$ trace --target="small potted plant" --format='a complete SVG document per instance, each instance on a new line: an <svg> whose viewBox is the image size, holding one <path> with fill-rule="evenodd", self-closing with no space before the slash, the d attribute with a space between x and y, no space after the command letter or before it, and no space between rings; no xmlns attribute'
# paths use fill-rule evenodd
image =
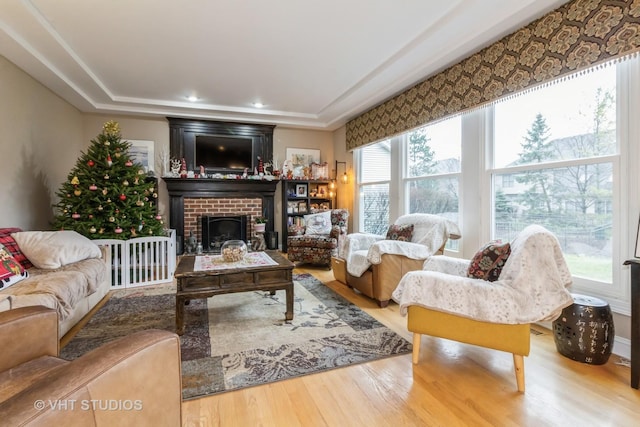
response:
<svg viewBox="0 0 640 427"><path fill-rule="evenodd" d="M268 220L266 217L259 216L254 218L255 223L254 227L254 231L258 233L264 233L265 231L266 224Z"/></svg>

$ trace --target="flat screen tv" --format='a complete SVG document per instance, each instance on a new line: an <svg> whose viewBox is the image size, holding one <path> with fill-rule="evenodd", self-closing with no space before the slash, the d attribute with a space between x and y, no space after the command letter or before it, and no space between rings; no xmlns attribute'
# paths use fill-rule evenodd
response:
<svg viewBox="0 0 640 427"><path fill-rule="evenodd" d="M208 173L215 173L236 172L243 171L246 167L251 171L253 158L253 142L251 138L211 135L195 135L195 165L196 169L203 166Z"/></svg>

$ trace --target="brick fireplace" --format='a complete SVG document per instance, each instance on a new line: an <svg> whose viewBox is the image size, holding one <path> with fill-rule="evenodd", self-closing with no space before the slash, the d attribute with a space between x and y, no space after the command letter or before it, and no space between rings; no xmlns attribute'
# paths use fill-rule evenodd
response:
<svg viewBox="0 0 640 427"><path fill-rule="evenodd" d="M198 242L202 241L200 220L203 215L215 216L220 215L248 215L247 236L251 236L252 218L256 216L263 216L267 218L266 231L273 231L274 223L274 196L279 181L274 181L242 179L211 179L163 178L166 184L170 199L170 228L175 229L178 248L177 253L182 255L185 241L191 230L196 235Z"/></svg>

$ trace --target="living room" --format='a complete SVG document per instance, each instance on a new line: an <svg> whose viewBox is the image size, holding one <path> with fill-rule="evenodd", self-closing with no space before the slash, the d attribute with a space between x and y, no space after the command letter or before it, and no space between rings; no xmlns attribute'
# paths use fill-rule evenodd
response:
<svg viewBox="0 0 640 427"><path fill-rule="evenodd" d="M605 423L630 424L639 399L637 390L629 389L629 368L615 364L616 356L603 368L565 360L556 353L551 335L533 337L534 349L527 362L528 399L518 396L514 390L509 358L486 349L463 347L444 340L423 340L423 364L412 367L410 357L406 355L298 379L290 383L250 389L183 403L183 425L214 423L252 425L262 422L267 425L336 425L347 419L354 425L383 425L387 423L413 425L454 423L504 425L509 423L555 425L587 420L596 424ZM0 175L5 183L0 211L1 227L19 227L25 230L48 230L53 216L54 193L64 181L81 153L100 132L104 123L113 120L118 121L124 139L153 141L156 154L169 151L171 106L164 107L164 112L151 114L136 106L129 111L119 106L104 107L103 102L89 102L66 81L44 77L42 62L31 74L23 71L34 58L13 62L14 38L0 56L0 110L1 156L7 159ZM354 154L359 144L349 137L349 127L346 122L329 129L316 125L311 126L276 124L273 135L273 155L283 162L287 148L316 149L333 170L335 161L346 162L344 171L349 174L349 183L338 186L337 206L350 209L349 232L360 231L357 198L358 159ZM331 272L305 265L295 269L300 273L310 273L384 323L390 324L409 339L405 318L400 316L398 309L380 309L375 302L336 282ZM480 221L472 213L489 211L479 200L468 198L461 202L463 239L458 252L446 250L448 254L469 259L489 237L489 224L482 213ZM629 269L614 265L614 276L626 295L614 309L617 342L613 353L629 358L631 333ZM629 190L619 234L627 234L626 242L620 243L616 261L632 258L636 237L639 199ZM159 212L168 219L170 207L166 186L159 180ZM522 26L566 2L548 2L547 8L524 19L521 15ZM402 91L395 91L347 118L353 120ZM248 112L242 122L270 123L269 119ZM477 180L481 170L466 169L466 180ZM608 6L631 7L629 2L598 2ZM492 377L492 367L506 365L500 376ZM404 91L429 75L425 75L403 85ZM282 235L287 234L277 221L272 227ZM180 112L190 118L195 109L188 107ZM631 145L627 155L636 159L637 150ZM615 403L604 395L619 396L621 401ZM36 0L35 4L46 11L46 5ZM400 216L399 207L390 217ZM4 34L14 34L4 25ZM278 194L275 205L282 205ZM469 50L459 61L474 52Z"/></svg>

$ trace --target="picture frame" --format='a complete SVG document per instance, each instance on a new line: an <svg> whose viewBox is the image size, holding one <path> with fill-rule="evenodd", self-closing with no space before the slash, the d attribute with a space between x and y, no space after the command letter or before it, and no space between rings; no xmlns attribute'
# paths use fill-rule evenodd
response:
<svg viewBox="0 0 640 427"><path fill-rule="evenodd" d="M329 192L328 185L320 185L318 186L317 197L320 198L328 198L329 196Z"/></svg>
<svg viewBox="0 0 640 427"><path fill-rule="evenodd" d="M307 197L307 185L305 184L297 184L296 187L296 196L299 197Z"/></svg>
<svg viewBox="0 0 640 427"><path fill-rule="evenodd" d="M320 150L318 149L287 148L286 149L286 160L290 160L293 167L300 166L309 166L313 163L320 163Z"/></svg>
<svg viewBox="0 0 640 427"><path fill-rule="evenodd" d="M139 163L142 165L145 172L155 172L155 152L154 148L155 144L154 141L146 140L127 140L130 144L129 153L128 153L131 159L134 163Z"/></svg>

